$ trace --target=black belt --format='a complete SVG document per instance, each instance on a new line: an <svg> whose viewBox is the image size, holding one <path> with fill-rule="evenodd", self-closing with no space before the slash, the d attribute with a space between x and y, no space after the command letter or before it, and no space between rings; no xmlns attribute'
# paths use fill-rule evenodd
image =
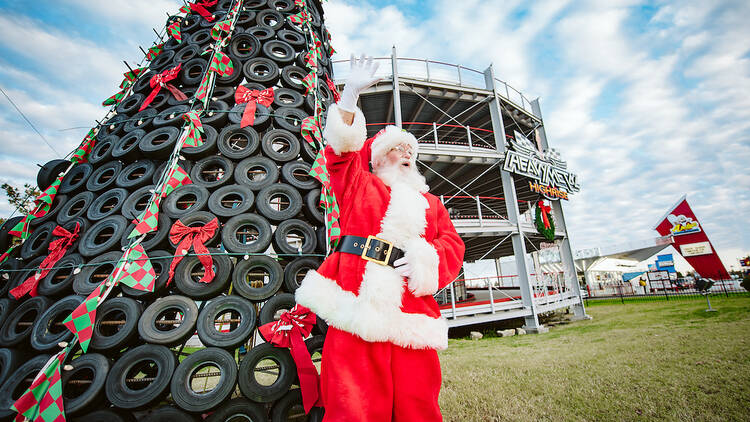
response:
<svg viewBox="0 0 750 422"><path fill-rule="evenodd" d="M341 236L338 246L334 251L358 255L364 259L382 265L387 265L393 267L393 263L400 258L404 256L404 252L401 249L394 247L392 243L374 236L362 237L349 235Z"/></svg>

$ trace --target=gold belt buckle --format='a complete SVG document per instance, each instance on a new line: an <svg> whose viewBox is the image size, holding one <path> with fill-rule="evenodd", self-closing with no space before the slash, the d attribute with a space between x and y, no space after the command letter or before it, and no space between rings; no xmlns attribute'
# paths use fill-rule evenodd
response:
<svg viewBox="0 0 750 422"><path fill-rule="evenodd" d="M381 239L371 235L370 234L367 238L361 257L366 260L376 263L380 265L387 265L391 255L393 247L392 243L383 239ZM376 240L388 245L388 249L384 260L380 260L367 256L366 254L370 246L371 240ZM379 251L376 247L376 252L380 252Z"/></svg>

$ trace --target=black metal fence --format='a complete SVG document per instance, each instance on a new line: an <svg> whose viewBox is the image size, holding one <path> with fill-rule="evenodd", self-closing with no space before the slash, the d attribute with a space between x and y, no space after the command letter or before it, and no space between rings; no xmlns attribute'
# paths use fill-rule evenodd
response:
<svg viewBox="0 0 750 422"><path fill-rule="evenodd" d="M695 288L694 283L669 281L662 282L647 282L643 285L635 285L627 282L619 284L608 285L603 288L593 289L589 286L585 286L582 290L586 307L590 304L604 304L634 302L657 301L693 300L704 298L704 294ZM733 297L750 296L750 292L739 285L739 280L720 280L715 283L708 292L709 296Z"/></svg>

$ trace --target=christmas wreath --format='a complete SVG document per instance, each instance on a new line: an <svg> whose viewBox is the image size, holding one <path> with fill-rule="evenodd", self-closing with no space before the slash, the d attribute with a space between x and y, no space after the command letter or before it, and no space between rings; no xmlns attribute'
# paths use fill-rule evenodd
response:
<svg viewBox="0 0 750 422"><path fill-rule="evenodd" d="M554 240L555 234L555 227L551 212L551 207L545 204L545 201L539 200L536 207L535 218L535 224L538 232L546 239L551 241Z"/></svg>

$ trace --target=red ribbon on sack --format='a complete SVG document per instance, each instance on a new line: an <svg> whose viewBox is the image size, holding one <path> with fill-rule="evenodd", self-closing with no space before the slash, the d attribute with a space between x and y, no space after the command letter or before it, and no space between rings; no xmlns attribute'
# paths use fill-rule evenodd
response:
<svg viewBox="0 0 750 422"><path fill-rule="evenodd" d="M181 101L187 100L187 96L176 87L168 82L177 78L178 75L181 70L181 63L175 67L167 70L159 74L152 76L149 82L150 86L153 90L145 100L139 110L141 111L148 107L163 87L167 89L172 93L176 100Z"/></svg>
<svg viewBox="0 0 750 422"><path fill-rule="evenodd" d="M187 253L191 245L199 260L205 269L204 275L199 281L204 283L208 283L212 281L215 275L213 269L213 260L208 250L205 245L206 241L211 238L219 227L218 220L219 219L215 218L203 226L195 227L190 227L186 226L179 220L174 224L170 230L169 236L172 243L177 244L176 253L170 265L167 285L170 284L174 276L174 271L176 267L182 259Z"/></svg>
<svg viewBox="0 0 750 422"><path fill-rule="evenodd" d="M59 260L65 255L68 250L79 236L80 227L80 223L77 223L72 233L60 226L58 226L53 230L52 235L61 237L51 242L49 246L49 253L40 265L36 273L27 279L20 285L14 288L10 291L14 298L19 299L28 292L32 297L37 296L37 289L39 281L45 277Z"/></svg>
<svg viewBox="0 0 750 422"><path fill-rule="evenodd" d="M302 394L305 413L309 413L311 407L322 405L319 387L319 379L317 370L312 362L311 357L304 342L304 337L308 336L316 322L316 316L310 309L298 304L289 311L283 313L278 321L265 324L259 327L261 335L276 347L283 347L290 348L290 352L297 368L297 372L300 382L300 389Z"/></svg>
<svg viewBox="0 0 750 422"><path fill-rule="evenodd" d="M551 210L551 207L544 204L543 200L539 200L537 205L540 209L543 222L545 229L550 229L550 223L548 218L548 214Z"/></svg>
<svg viewBox="0 0 750 422"><path fill-rule="evenodd" d="M273 88L267 88L262 91L258 90L252 90L240 85L235 92L235 104L247 103L241 120L240 127L250 126L254 124L255 112L258 104L268 107L271 105L274 99L274 93Z"/></svg>
<svg viewBox="0 0 750 422"><path fill-rule="evenodd" d="M215 6L218 0L200 0L191 4L190 7L191 11L195 12L204 18L209 22L213 22L214 18L212 14L205 8Z"/></svg>

